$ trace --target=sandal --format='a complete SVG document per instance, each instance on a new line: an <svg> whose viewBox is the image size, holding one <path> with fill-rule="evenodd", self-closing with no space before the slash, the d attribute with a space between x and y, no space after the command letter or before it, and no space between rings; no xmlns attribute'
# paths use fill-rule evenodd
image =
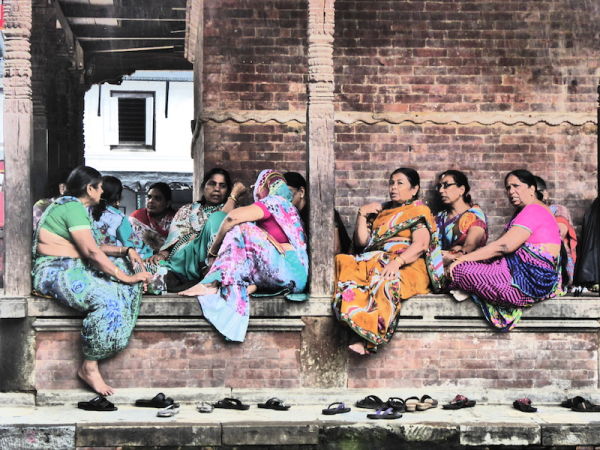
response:
<svg viewBox="0 0 600 450"><path fill-rule="evenodd" d="M281 400L277 398L270 398L265 403L261 403L257 404L258 408L266 409L270 409L280 411L288 411L291 406L292 405L287 405Z"/></svg>
<svg viewBox="0 0 600 450"><path fill-rule="evenodd" d="M179 413L179 406L175 403L157 411L157 417L172 417L177 414Z"/></svg>
<svg viewBox="0 0 600 450"><path fill-rule="evenodd" d="M587 400L586 400L582 398L582 399L576 402L571 409L572 411L579 412L600 412L600 405L596 405Z"/></svg>
<svg viewBox="0 0 600 450"><path fill-rule="evenodd" d="M363 399L356 402L355 406L366 409L378 409L382 407L385 403L380 398L375 395L369 395Z"/></svg>
<svg viewBox="0 0 600 450"><path fill-rule="evenodd" d="M140 407L161 408L165 408L171 405L175 405L179 408L179 404L174 402L173 398L167 397L162 393L156 394L156 396L149 400L147 399L139 399L135 401L135 406Z"/></svg>
<svg viewBox="0 0 600 450"><path fill-rule="evenodd" d="M405 403L403 399L395 397L391 397L385 402L384 406L393 408L397 411L402 412L406 412L407 410Z"/></svg>
<svg viewBox="0 0 600 450"><path fill-rule="evenodd" d="M225 398L211 405L215 408L229 409L242 410L249 410L250 406L242 403L239 399L233 398Z"/></svg>
<svg viewBox="0 0 600 450"><path fill-rule="evenodd" d="M475 400L470 400L464 396L459 394L455 396L455 397L450 403L443 405L443 409L451 410L455 410L464 408L473 407L475 406L476 402Z"/></svg>
<svg viewBox="0 0 600 450"><path fill-rule="evenodd" d="M196 406L197 411L201 413L210 413L212 412L214 408L213 407L210 403L206 402L203 402Z"/></svg>
<svg viewBox="0 0 600 450"><path fill-rule="evenodd" d="M372 419L397 419L402 417L402 414L397 410L391 407L385 407L378 409L375 413L367 414L367 418Z"/></svg>
<svg viewBox="0 0 600 450"><path fill-rule="evenodd" d="M438 405L438 401L432 398L431 396L427 395L423 395L419 401L416 405L416 409L419 411L424 411L431 408L436 408Z"/></svg>
<svg viewBox="0 0 600 450"><path fill-rule="evenodd" d="M531 400L528 398L523 398L521 399L515 400L513 403L513 407L518 410L523 412L532 413L537 412L537 408L533 407L532 404Z"/></svg>
<svg viewBox="0 0 600 450"><path fill-rule="evenodd" d="M116 411L118 408L114 404L109 401L103 396L97 396L90 401L84 402L78 402L77 408L90 411Z"/></svg>
<svg viewBox="0 0 600 450"><path fill-rule="evenodd" d="M415 396L412 396L405 399L404 398L405 410L407 412L414 412L416 411L416 407L419 401L419 397Z"/></svg>
<svg viewBox="0 0 600 450"><path fill-rule="evenodd" d="M570 398L566 400L562 401L560 406L563 407L571 409L576 403L579 403L585 401L584 397L579 396L575 396L577 397Z"/></svg>
<svg viewBox="0 0 600 450"><path fill-rule="evenodd" d="M351 411L351 408L344 406L346 405L342 402L335 402L331 404L326 408L322 410L322 414L327 415L334 415L339 414L346 413Z"/></svg>

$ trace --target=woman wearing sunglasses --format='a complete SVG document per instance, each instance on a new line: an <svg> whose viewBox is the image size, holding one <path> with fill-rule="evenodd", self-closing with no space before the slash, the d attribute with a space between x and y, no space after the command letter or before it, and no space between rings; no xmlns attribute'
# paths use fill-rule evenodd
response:
<svg viewBox="0 0 600 450"><path fill-rule="evenodd" d="M464 173L457 170L447 170L440 175L436 189L444 209L436 215L436 220L440 235L444 265L449 265L460 256L469 253L486 244L488 236L487 229L487 218L480 207L472 202L468 178Z"/></svg>

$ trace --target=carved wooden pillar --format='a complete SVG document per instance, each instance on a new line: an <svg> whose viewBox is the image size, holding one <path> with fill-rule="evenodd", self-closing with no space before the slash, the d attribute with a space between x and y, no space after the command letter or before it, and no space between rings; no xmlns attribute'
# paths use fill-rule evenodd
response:
<svg viewBox="0 0 600 450"><path fill-rule="evenodd" d="M308 29L308 59L309 81L307 119L307 168L310 205L310 287L310 294L314 297L326 297L332 294L334 271L334 218L335 188L334 153L334 113L333 100L334 82L333 59L334 0L309 0Z"/></svg>
<svg viewBox="0 0 600 450"><path fill-rule="evenodd" d="M5 270L5 291L7 295L28 295L31 290L32 199L31 192L31 161L33 117L31 79L32 75L30 41L32 22L32 0L5 0L5 46L6 50L4 80L5 104L4 114L5 158L5 250L6 259Z"/></svg>
<svg viewBox="0 0 600 450"><path fill-rule="evenodd" d="M201 119L203 108L203 33L203 28L204 20L203 9L204 0L194 2L188 2L189 8L187 17L190 22L190 27L194 27L189 32L190 39L194 39L195 43L193 56L194 90L194 109L193 134L191 146L191 150L193 161L193 194L195 200L199 200L202 196L201 185L204 175L204 129Z"/></svg>

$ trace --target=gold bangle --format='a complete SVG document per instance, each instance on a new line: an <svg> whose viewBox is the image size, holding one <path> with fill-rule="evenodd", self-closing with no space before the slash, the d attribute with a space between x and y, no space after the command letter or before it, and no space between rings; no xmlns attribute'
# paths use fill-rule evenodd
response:
<svg viewBox="0 0 600 450"><path fill-rule="evenodd" d="M229 195L231 196L227 197L235 202L233 203L237 203L238 202L237 197L236 197L232 194Z"/></svg>
<svg viewBox="0 0 600 450"><path fill-rule="evenodd" d="M210 248L208 251L208 255L213 257L217 257L219 255L217 254L212 252Z"/></svg>
<svg viewBox="0 0 600 450"><path fill-rule="evenodd" d="M118 279L117 275L120 270L118 267L116 267L114 273L114 278Z"/></svg>
<svg viewBox="0 0 600 450"><path fill-rule="evenodd" d="M399 256L399 257L395 259L400 260L402 261L401 266L401 267L406 265L406 263L405 259L401 256Z"/></svg>

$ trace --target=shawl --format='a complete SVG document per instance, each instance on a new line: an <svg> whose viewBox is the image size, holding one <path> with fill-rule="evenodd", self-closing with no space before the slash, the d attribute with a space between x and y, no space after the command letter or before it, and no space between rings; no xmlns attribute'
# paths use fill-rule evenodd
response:
<svg viewBox="0 0 600 450"><path fill-rule="evenodd" d="M478 226L484 230L485 234L478 246L486 245L487 237L487 219L482 209L478 205L474 205L462 213L451 218L448 218L448 211L439 212L436 218L441 240L442 249L448 250L455 246L463 245L466 239L469 229L473 226Z"/></svg>

